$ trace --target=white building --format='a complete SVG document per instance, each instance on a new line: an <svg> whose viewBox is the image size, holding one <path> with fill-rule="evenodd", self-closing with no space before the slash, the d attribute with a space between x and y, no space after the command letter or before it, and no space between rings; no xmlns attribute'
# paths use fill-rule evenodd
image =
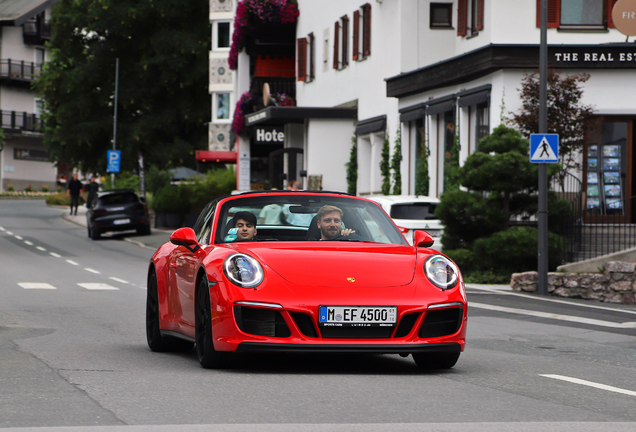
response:
<svg viewBox="0 0 636 432"><path fill-rule="evenodd" d="M50 39L50 19L51 7L57 0L5 0L0 3L0 104L2 127L5 137L5 144L0 154L0 187L6 191L10 184L15 190L23 190L30 185L37 191L46 186L52 190L56 187L56 169L50 161L49 156L44 147L41 126L41 104L31 86L33 79L38 76L46 57L45 42Z"/></svg>
<svg viewBox="0 0 636 432"><path fill-rule="evenodd" d="M415 193L419 157L427 157L430 179L428 195L439 197L444 191L444 162L454 141L460 146L460 164L477 148L477 142L512 112L519 112L521 102L518 90L525 74L538 70L540 33L538 16L540 0L455 0L449 1L399 0L298 0L299 15L295 31L294 52L296 65L295 88L296 107L259 106L244 118L252 133L239 138L239 189L253 188L257 152L264 148L269 152L268 166L270 186L281 187L283 179L306 179L322 175L322 189L347 191L346 170L352 138L357 142L358 168L357 194L379 193L382 179L379 166L382 143L388 136L392 151L398 127L402 137L402 193ZM584 2L576 0L548 0L549 67L564 73L589 72L581 103L593 106L602 123L602 136L592 137L582 156L585 168L581 176L585 189L589 178L588 206L606 206L608 200L633 196L636 180L633 168L633 129L636 113L636 88L632 83L636 61L636 46L614 27L610 12L617 0ZM236 98L249 88L259 97L266 78L258 77L259 59L276 27L269 25L262 30L239 55L235 83ZM264 143L256 139L268 130L273 137L284 131L284 143ZM290 47L290 38L269 43Z"/></svg>

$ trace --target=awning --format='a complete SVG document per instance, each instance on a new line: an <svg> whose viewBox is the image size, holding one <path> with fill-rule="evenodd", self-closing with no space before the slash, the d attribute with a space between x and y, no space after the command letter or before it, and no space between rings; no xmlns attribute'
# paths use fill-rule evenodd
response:
<svg viewBox="0 0 636 432"><path fill-rule="evenodd" d="M237 152L231 151L213 151L197 150L195 156L197 161L205 163L236 163L238 155Z"/></svg>
<svg viewBox="0 0 636 432"><path fill-rule="evenodd" d="M426 112L427 115L433 115L451 111L455 109L456 97L455 95L450 95L444 97L432 100L426 103L428 106Z"/></svg>
<svg viewBox="0 0 636 432"><path fill-rule="evenodd" d="M426 109L426 104L422 103L416 105L400 109L399 111L400 115L400 122L404 123L421 119L424 117Z"/></svg>
<svg viewBox="0 0 636 432"><path fill-rule="evenodd" d="M345 119L349 118L354 119L357 115L357 108L339 108L317 107L283 107L271 106L245 116L245 125L249 127L258 124L272 124L301 123L308 119Z"/></svg>
<svg viewBox="0 0 636 432"><path fill-rule="evenodd" d="M491 90L491 84L481 86L460 92L456 95L459 99L459 106L462 107L472 106L487 102L489 102L490 98Z"/></svg>
<svg viewBox="0 0 636 432"><path fill-rule="evenodd" d="M385 115L380 116L359 121L356 124L356 135L363 135L376 132L384 131L386 130L387 116Z"/></svg>

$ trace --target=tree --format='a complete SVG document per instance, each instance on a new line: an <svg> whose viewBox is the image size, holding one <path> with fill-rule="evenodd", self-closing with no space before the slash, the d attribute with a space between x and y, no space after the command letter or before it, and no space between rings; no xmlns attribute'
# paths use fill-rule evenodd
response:
<svg viewBox="0 0 636 432"><path fill-rule="evenodd" d="M390 147L389 138L387 133L383 142L381 153L380 169L382 177L382 181L381 190L383 195L389 195L391 187L390 158Z"/></svg>
<svg viewBox="0 0 636 432"><path fill-rule="evenodd" d="M548 70L547 81L548 86L547 97L547 132L559 134L559 155L562 171L559 176L560 180L565 177L565 172L578 170L582 168L578 158L583 147L586 133L596 123L593 119L593 106L581 104L581 98L583 93L582 84L588 80L590 75L586 73L563 75L553 70ZM522 110L518 113L509 113L513 116L510 121L528 138L531 134L539 132L539 74L535 72L524 76L520 91L522 103Z"/></svg>
<svg viewBox="0 0 636 432"><path fill-rule="evenodd" d="M208 59L210 44L207 0L132 0L125 2L113 0L60 0L53 8L51 21L53 32L49 47L51 55L35 85L36 90L44 97L45 145L54 158L87 171L104 171L106 166L106 150L112 149L116 58L120 60L118 100L117 149L122 150L122 170L134 170L141 155L149 166L165 167L194 164L194 150L207 148L207 123L210 118L210 102L208 90Z"/></svg>
<svg viewBox="0 0 636 432"><path fill-rule="evenodd" d="M357 191L358 165L357 160L357 139L354 134L351 139L352 145L350 152L349 162L346 163L347 171L347 186L348 184L347 192L353 195L356 195Z"/></svg>
<svg viewBox="0 0 636 432"><path fill-rule="evenodd" d="M394 144L394 150L393 155L391 159L391 168L393 171L393 195L401 195L402 191L401 168L402 155L401 148L401 130L402 129L398 128L396 138Z"/></svg>

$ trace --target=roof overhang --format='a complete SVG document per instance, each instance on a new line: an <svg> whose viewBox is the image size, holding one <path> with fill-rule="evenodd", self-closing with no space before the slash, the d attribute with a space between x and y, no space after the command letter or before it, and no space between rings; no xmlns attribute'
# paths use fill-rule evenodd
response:
<svg viewBox="0 0 636 432"><path fill-rule="evenodd" d="M435 64L385 79L387 86L387 96L400 98L438 88L465 83L502 69L525 69L529 71L539 69L539 45L529 44L491 44ZM556 69L580 69L584 70L607 69L636 69L636 61L626 61L626 59L636 59L636 53L633 44L591 44L587 45L548 45L548 67Z"/></svg>
<svg viewBox="0 0 636 432"><path fill-rule="evenodd" d="M302 123L307 119L355 119L357 115L357 108L300 107L280 107L275 106L268 107L245 116L245 125L249 127L258 124L270 124Z"/></svg>
<svg viewBox="0 0 636 432"><path fill-rule="evenodd" d="M238 162L237 161L238 156L237 152L231 151L215 151L197 150L195 154L196 161L204 163L224 163L229 164Z"/></svg>
<svg viewBox="0 0 636 432"><path fill-rule="evenodd" d="M19 26L40 13L57 2L57 0L19 0L15 1L6 1L0 2L0 26Z"/></svg>

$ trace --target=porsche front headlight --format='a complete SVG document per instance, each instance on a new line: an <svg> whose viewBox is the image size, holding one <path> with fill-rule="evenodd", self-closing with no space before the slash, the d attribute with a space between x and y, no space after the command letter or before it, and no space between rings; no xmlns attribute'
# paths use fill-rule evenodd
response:
<svg viewBox="0 0 636 432"><path fill-rule="evenodd" d="M223 264L224 273L229 280L234 284L240 287L247 288L253 288L259 285L264 280L264 273L262 268L258 261L249 255L237 253L231 255L226 258Z"/></svg>
<svg viewBox="0 0 636 432"><path fill-rule="evenodd" d="M442 255L432 255L425 260L424 268L426 276L434 285L443 290L453 288L457 284L459 277L459 271L456 265L449 259Z"/></svg>

